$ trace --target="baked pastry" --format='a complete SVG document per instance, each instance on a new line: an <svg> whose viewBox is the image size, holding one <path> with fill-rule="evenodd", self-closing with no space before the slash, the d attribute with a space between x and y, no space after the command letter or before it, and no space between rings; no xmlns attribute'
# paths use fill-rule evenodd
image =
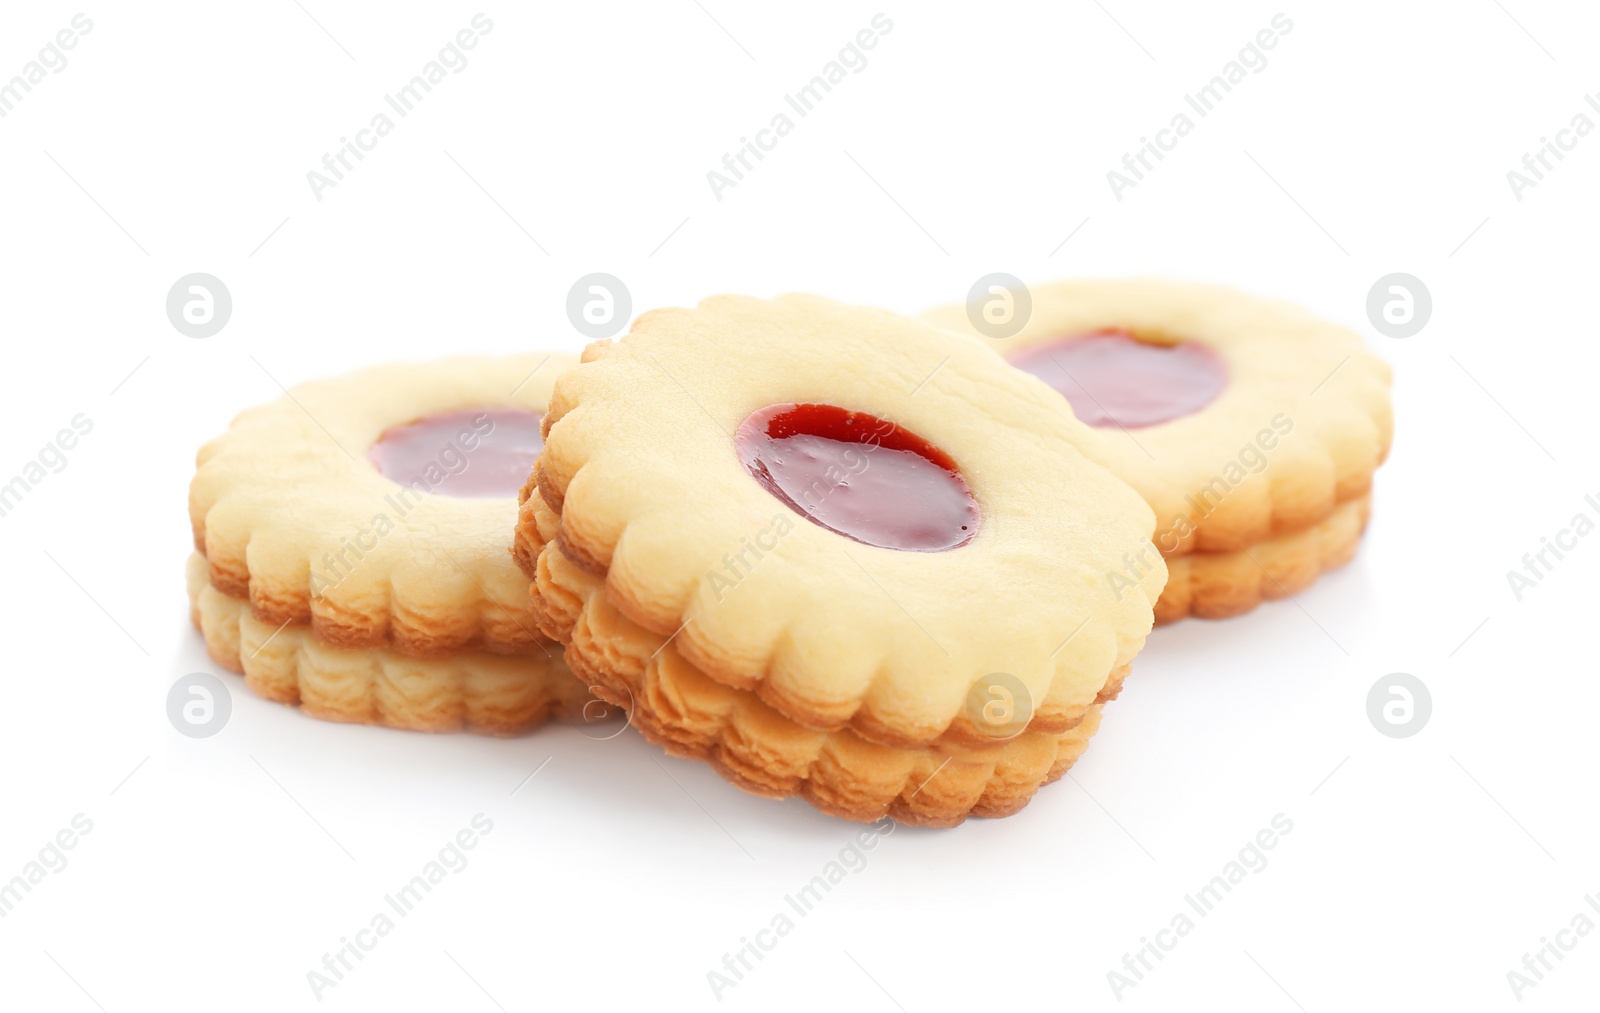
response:
<svg viewBox="0 0 1600 1013"><path fill-rule="evenodd" d="M192 615L218 665L245 674L247 685L263 697L301 705L317 717L429 730L464 728L496 734L514 734L554 716L581 717L587 694L564 667L559 646L540 636L527 601L525 582L509 554L517 491L540 447L538 425L556 375L574 363L564 356L462 357L387 365L297 386L277 401L248 410L201 450L188 499L196 552L188 569Z"/></svg>
<svg viewBox="0 0 1600 1013"><path fill-rule="evenodd" d="M1367 516L1373 474L1387 455L1392 435L1389 367L1366 350L1360 336L1294 306L1208 285L1132 279L1067 281L1030 288L1031 314L1017 333L991 340L963 305L925 313L925 321L973 336L1062 394L1092 431L1084 452L1136 488L1157 513L1153 543L1169 561L1183 559L1155 612L1160 622L1190 614L1215 618L1247 611L1264 599L1294 593L1323 570L1348 562Z"/></svg>
<svg viewBox="0 0 1600 1013"><path fill-rule="evenodd" d="M632 723L673 754L704 759L745 790L772 796L796 795L845 818L948 826L970 815L1012 814L1076 759L1146 636L1166 571L1158 554L1130 589L1119 593L1106 578L1126 555L1147 549L1153 514L1131 489L1088 460L1076 446L1088 433L1055 394L1005 366L977 342L883 311L792 294L771 301L729 296L641 315L622 339L591 344L581 365L559 377L544 422L545 446L523 492L515 543L541 631L566 645L568 665L601 699L632 708Z"/></svg>

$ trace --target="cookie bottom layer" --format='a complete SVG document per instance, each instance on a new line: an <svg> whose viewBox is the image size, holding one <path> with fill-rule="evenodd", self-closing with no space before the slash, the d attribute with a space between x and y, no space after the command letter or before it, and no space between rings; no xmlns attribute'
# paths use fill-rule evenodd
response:
<svg viewBox="0 0 1600 1013"><path fill-rule="evenodd" d="M1055 732L1032 729L1004 742L978 747L943 741L930 746L901 748L868 741L850 729L814 729L785 717L752 692L719 683L681 656L672 642L629 621L606 598L602 580L574 565L553 542L535 555L524 550L520 558L535 558L534 611L544 633L567 639L566 662L597 696L629 713L631 722L650 740L674 755L704 760L740 789L770 798L800 796L825 813L867 823L888 816L904 824L937 827L957 826L969 815L1000 818L1024 808L1040 787L1061 777L1080 756L1099 725L1102 704L1116 696L1128 667L1113 672L1101 693L1071 728Z"/></svg>
<svg viewBox="0 0 1600 1013"><path fill-rule="evenodd" d="M559 647L515 657L470 650L442 658L418 659L384 648L354 649L331 647L319 641L306 625L276 627L253 617L248 603L221 593L209 583L205 558L196 553L189 558L187 576L192 620L204 637L209 655L220 666L244 676L246 685L260 697L294 705L319 719L425 731L465 731L498 736L518 735L551 719L573 722L585 720L585 707L595 703L582 682L572 676Z"/></svg>
<svg viewBox="0 0 1600 1013"><path fill-rule="evenodd" d="M1346 564L1354 555L1370 515L1370 494L1341 503L1326 519L1306 529L1275 537L1235 552L1193 553L1168 559L1169 580L1154 608L1157 626L1191 616L1214 619L1238 615L1254 609L1264 601L1280 599L1310 586L1321 574Z"/></svg>

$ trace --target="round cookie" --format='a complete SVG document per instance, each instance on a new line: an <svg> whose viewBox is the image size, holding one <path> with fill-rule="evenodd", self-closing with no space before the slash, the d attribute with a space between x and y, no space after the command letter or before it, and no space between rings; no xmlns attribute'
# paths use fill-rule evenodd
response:
<svg viewBox="0 0 1600 1013"><path fill-rule="evenodd" d="M247 685L264 697L299 704L318 717L432 730L460 728L506 734L532 727L549 717L581 715L585 691L566 669L559 647L540 635L527 600L526 581L509 555L517 491L541 445L539 426L556 375L575 363L568 357L534 355L391 364L297 386L276 401L246 411L200 451L189 499L196 552L188 567L192 614L215 661L246 676Z"/></svg>
<svg viewBox="0 0 1600 1013"><path fill-rule="evenodd" d="M1364 525L1373 474L1387 455L1392 435L1389 367L1366 350L1360 336L1290 305L1214 286L1153 280L1073 280L1031 287L1031 313L1022 328L1008 338L988 339L963 305L932 310L923 319L940 327L971 335L1063 395L1093 431L1084 452L1139 490L1158 515L1153 543L1166 559L1192 561L1168 586L1172 601L1156 611L1163 622L1183 615L1228 616L1293 590L1244 554L1275 547L1304 561L1313 529L1335 528L1345 536L1358 512ZM1320 553L1317 572L1348 561L1349 551Z"/></svg>
<svg viewBox="0 0 1600 1013"><path fill-rule="evenodd" d="M515 542L541 630L566 644L568 663L600 698L630 709L636 726L671 752L706 759L737 785L759 794L804 796L819 808L852 819L951 825L968 816L1012 813L1076 758L1147 634L1166 571L1159 558L1132 587L1118 592L1106 578L1126 554L1147 550L1153 517L1135 493L1075 447L1088 433L1054 394L1007 368L977 343L890 313L791 294L772 301L726 296L642 315L620 342L598 342L557 383L544 423L545 447L524 491Z"/></svg>

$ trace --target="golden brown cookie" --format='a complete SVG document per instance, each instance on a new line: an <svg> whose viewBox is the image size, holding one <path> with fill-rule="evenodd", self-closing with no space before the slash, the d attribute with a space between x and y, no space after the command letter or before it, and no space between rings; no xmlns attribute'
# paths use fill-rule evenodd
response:
<svg viewBox="0 0 1600 1013"><path fill-rule="evenodd" d="M341 377L303 383L278 400L243 412L226 432L201 448L189 500L195 547L207 559L209 583L223 594L248 601L256 618L271 625L308 623L321 643L348 648L387 647L414 657L439 657L467 648L507 654L543 653L526 599L525 583L506 553L517 485L514 467L538 452L538 424L556 375L574 363L567 356L466 357L379 366ZM374 455L395 447L393 479L383 474ZM480 486L492 486L497 495L477 495Z"/></svg>
<svg viewBox="0 0 1600 1013"><path fill-rule="evenodd" d="M984 337L963 306L944 307L924 315L931 324L973 335L1015 364L1019 363L1070 398L1079 415L1093 420L1087 453L1139 490L1157 513L1156 543L1169 558L1193 551L1237 551L1276 535L1306 528L1328 517L1338 505L1366 494L1393 436L1389 367L1366 350L1360 336L1287 303L1261 299L1222 287L1155 280L1115 279L1060 282L1030 287L1031 313L1019 332L999 340ZM1138 403L1139 392L1166 381L1174 390ZM1105 338L1098 350L1083 344L1085 338Z"/></svg>
<svg viewBox="0 0 1600 1013"><path fill-rule="evenodd" d="M1088 434L1053 393L1005 366L978 343L884 312L796 294L770 301L728 296L642 315L619 343L598 342L558 381L545 420L545 448L524 492L514 552L529 578L539 628L569 646L568 664L603 699L632 708L635 725L672 751L709 760L739 786L767 795L801 794L826 811L861 821L884 816L936 826L1013 811L1075 758L1147 633L1166 570L1157 554L1129 591L1106 580L1125 555L1148 550L1153 516L1133 491L1087 459L1075 445Z"/></svg>
<svg viewBox="0 0 1600 1013"><path fill-rule="evenodd" d="M526 581L509 555L517 492L543 442L538 429L556 374L575 363L565 356L461 357L388 365L297 386L275 402L246 411L201 450L189 500L197 551L188 565L192 614L216 662L244 674L251 689L270 699L299 704L314 716L427 730L466 729L504 735L582 712L587 692L565 667L560 647L540 635L526 596Z"/></svg>
<svg viewBox="0 0 1600 1013"><path fill-rule="evenodd" d="M1310 540L1289 538L1327 525L1348 534L1349 505L1368 496L1374 472L1388 454L1392 433L1389 367L1367 351L1359 336L1296 307L1214 286L1154 280L1117 279L1058 282L1029 288L1030 311L1021 327L999 325L980 305L943 307L923 317L938 326L971 335L1063 395L1093 432L1084 452L1139 490L1158 515L1153 542L1169 561L1194 555L1197 563L1174 575L1159 617L1232 615L1279 593L1268 574L1240 553L1289 539L1299 557ZM1330 553L1321 568L1340 564L1349 554Z"/></svg>

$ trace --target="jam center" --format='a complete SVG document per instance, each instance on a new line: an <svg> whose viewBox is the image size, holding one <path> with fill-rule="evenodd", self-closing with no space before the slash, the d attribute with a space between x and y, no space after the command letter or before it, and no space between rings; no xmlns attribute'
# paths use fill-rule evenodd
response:
<svg viewBox="0 0 1600 1013"><path fill-rule="evenodd" d="M369 449L369 460L380 473L398 484L424 492L462 498L514 497L528 478L542 445L539 413L517 408L458 409L434 414L386 430Z"/></svg>
<svg viewBox="0 0 1600 1013"><path fill-rule="evenodd" d="M1110 331L1066 338L1024 350L1011 358L1012 365L1039 377L1067 398L1076 416L1090 426L1136 428L1168 422L1198 412L1217 398L1228 384L1228 370L1223 360L1206 346L1192 342L1169 345L1141 341L1126 332Z"/></svg>
<svg viewBox="0 0 1600 1013"><path fill-rule="evenodd" d="M769 406L747 417L734 436L740 462L770 494L818 525L864 544L906 551L946 551L968 543L977 533L981 514L954 461L932 444L884 419L828 405L787 403Z"/></svg>

